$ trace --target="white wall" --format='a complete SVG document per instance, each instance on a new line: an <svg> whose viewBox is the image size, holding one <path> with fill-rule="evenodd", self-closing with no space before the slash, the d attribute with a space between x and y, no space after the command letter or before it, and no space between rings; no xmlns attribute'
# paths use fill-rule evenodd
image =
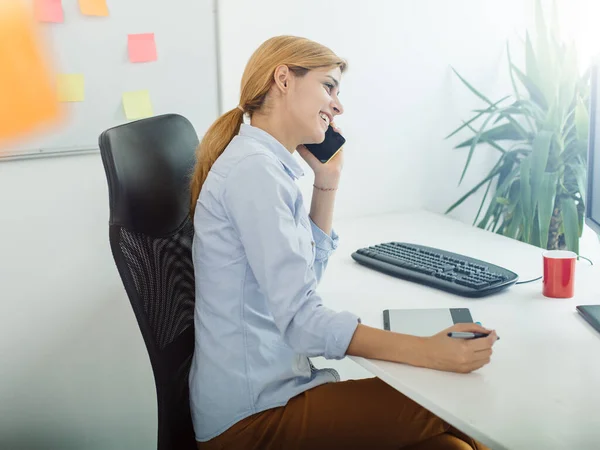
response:
<svg viewBox="0 0 600 450"><path fill-rule="evenodd" d="M149 362L139 330L113 262L108 242L108 197L105 177L99 154L0 163L0 449L146 449L155 446L156 410L153 379Z"/></svg>
<svg viewBox="0 0 600 450"><path fill-rule="evenodd" d="M156 407L152 373L139 331L116 271L108 245L108 212L106 183L99 155L0 163L0 448L22 449L55 448L66 449L151 449L155 442ZM523 0L488 1L472 0L368 1L345 0L281 2L270 0L221 0L221 42L224 95L223 106L226 110L237 106L240 77L249 55L262 41L275 34L299 34L321 41L349 60L350 68L341 90L347 113L339 121L347 137L345 172L336 211L337 218L423 206L441 212L479 177L492 161L481 151L462 188L455 188L467 153L451 149L458 140L442 140L478 103L450 72L451 64L494 99L508 90L504 54L505 39L521 31L528 16ZM470 220L476 201L457 212L459 219ZM341 367L343 377L363 376L349 364ZM302 188L309 196L311 179L302 180Z"/></svg>

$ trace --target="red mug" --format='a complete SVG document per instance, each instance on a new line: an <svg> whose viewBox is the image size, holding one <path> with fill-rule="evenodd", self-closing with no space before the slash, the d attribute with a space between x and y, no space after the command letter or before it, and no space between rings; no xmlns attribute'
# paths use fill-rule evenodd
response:
<svg viewBox="0 0 600 450"><path fill-rule="evenodd" d="M551 250L543 252L543 295L547 297L556 298L570 298L574 296L574 287L575 267L577 254L570 251Z"/></svg>

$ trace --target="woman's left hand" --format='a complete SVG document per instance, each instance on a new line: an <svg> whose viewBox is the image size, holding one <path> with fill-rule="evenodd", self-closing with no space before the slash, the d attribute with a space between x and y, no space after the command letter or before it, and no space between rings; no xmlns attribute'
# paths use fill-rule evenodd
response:
<svg viewBox="0 0 600 450"><path fill-rule="evenodd" d="M303 145L299 145L296 149L300 155L307 163L311 168L315 174L315 184L323 185L323 187L337 187L343 166L343 147L326 163L322 163ZM341 129L337 128L333 122L331 125L336 132L342 134Z"/></svg>

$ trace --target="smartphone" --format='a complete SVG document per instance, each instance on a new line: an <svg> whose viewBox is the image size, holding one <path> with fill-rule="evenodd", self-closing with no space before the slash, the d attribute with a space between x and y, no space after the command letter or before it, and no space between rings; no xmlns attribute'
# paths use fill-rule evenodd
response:
<svg viewBox="0 0 600 450"><path fill-rule="evenodd" d="M305 147L322 163L327 163L340 149L346 141L343 136L335 131L330 124L326 132L324 141L319 144L305 144Z"/></svg>

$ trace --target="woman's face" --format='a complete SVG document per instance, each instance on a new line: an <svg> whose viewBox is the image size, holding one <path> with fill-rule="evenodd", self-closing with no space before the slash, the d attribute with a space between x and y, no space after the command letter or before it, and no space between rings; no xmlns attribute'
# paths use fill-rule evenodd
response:
<svg viewBox="0 0 600 450"><path fill-rule="evenodd" d="M332 69L311 70L302 77L292 77L293 87L288 98L288 107L291 114L291 122L301 144L321 143L325 138L325 132L335 116L343 113L343 107L338 98L341 75L341 70L337 67Z"/></svg>

